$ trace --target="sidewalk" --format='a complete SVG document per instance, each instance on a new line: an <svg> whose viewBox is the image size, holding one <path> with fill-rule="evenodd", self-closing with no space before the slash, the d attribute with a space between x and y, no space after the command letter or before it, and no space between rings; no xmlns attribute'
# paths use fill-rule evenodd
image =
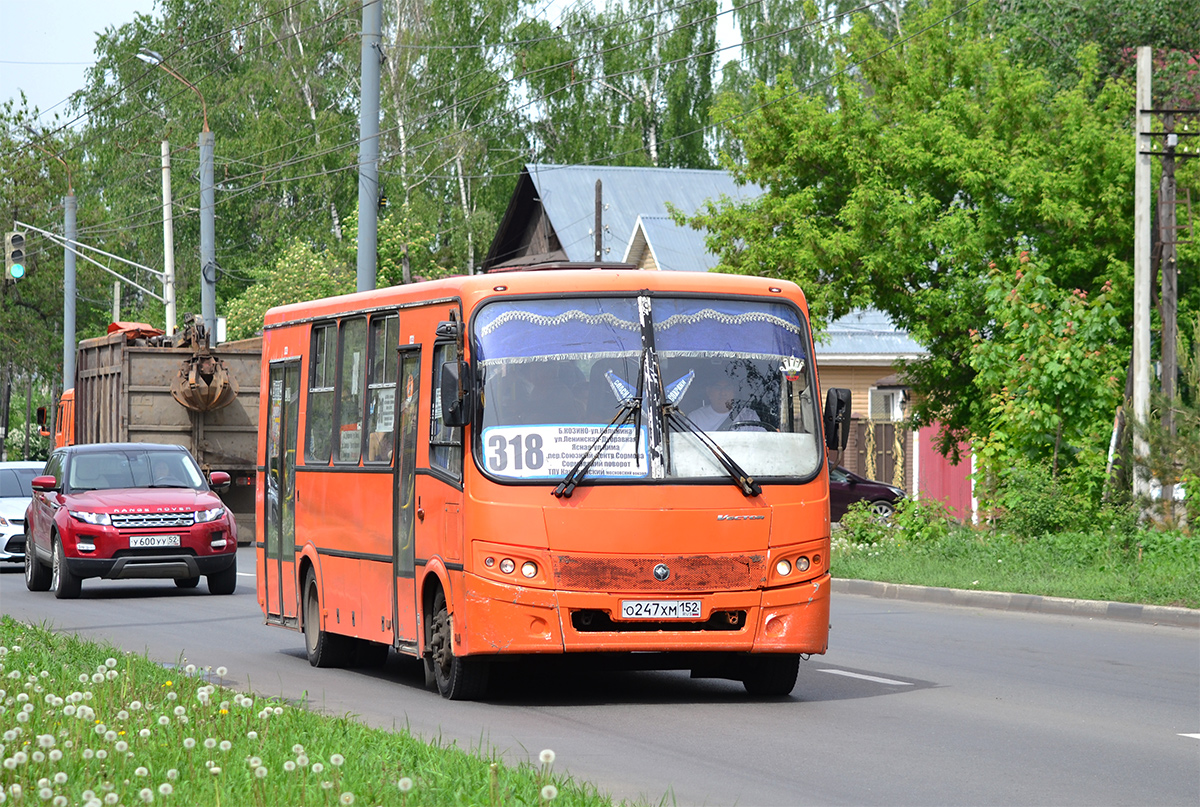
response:
<svg viewBox="0 0 1200 807"><path fill-rule="evenodd" d="M1181 627L1200 628L1200 610L1187 608L1072 599L1034 595L984 591L975 591L835 578L832 590L837 593L855 594L882 598L1023 612L1066 615Z"/></svg>

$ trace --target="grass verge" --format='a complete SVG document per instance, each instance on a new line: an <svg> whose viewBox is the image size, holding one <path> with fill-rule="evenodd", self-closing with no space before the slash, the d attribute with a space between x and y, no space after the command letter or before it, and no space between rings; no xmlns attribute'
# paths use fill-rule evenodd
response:
<svg viewBox="0 0 1200 807"><path fill-rule="evenodd" d="M851 510L834 534L832 568L836 577L919 585L1194 608L1200 607L1200 535L1117 526L1086 531L1069 531L1029 537L993 529L980 529L958 524L936 508L906 501L890 523L881 524L863 510Z"/></svg>
<svg viewBox="0 0 1200 807"><path fill-rule="evenodd" d="M224 807L338 805L613 805L612 800L592 786L552 772L553 750L542 751L539 765L523 763L515 767L450 746L434 746L403 731L374 730L348 717L327 717L280 701L247 695L221 686L224 669L169 669L146 658L3 617L0 623L0 804L81 805L96 807L149 804Z"/></svg>

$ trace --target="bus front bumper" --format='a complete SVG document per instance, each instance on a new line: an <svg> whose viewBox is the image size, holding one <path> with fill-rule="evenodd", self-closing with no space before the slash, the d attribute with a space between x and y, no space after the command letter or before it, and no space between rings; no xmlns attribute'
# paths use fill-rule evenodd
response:
<svg viewBox="0 0 1200 807"><path fill-rule="evenodd" d="M456 654L545 654L618 651L660 652L705 651L821 654L827 649L831 580L828 574L794 586L764 590L649 598L645 594L557 591L506 585L468 574L464 576L465 594L460 606L466 610L459 624L470 627L456 634ZM700 600L700 611L697 619L621 619L622 601L650 599L661 601Z"/></svg>

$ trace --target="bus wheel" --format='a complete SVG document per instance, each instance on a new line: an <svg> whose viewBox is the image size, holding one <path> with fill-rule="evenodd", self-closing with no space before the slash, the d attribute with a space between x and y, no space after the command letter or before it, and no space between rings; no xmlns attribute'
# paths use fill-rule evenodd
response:
<svg viewBox="0 0 1200 807"><path fill-rule="evenodd" d="M305 577L304 592L303 632L305 637L307 656L311 666L324 668L341 666L346 663L351 649L347 637L329 633L320 628L320 619L321 609L318 588L314 576L311 572Z"/></svg>
<svg viewBox="0 0 1200 807"><path fill-rule="evenodd" d="M784 697L790 694L795 687L798 675L799 656L794 654L765 654L751 656L745 659L742 678L745 689L751 695L759 697Z"/></svg>
<svg viewBox="0 0 1200 807"><path fill-rule="evenodd" d="M482 696L486 690L488 673L487 661L476 658L462 658L454 655L452 643L452 618L448 611L444 593L438 590L433 601L433 617L430 622L431 634L429 644L429 656L438 690L443 697L452 700L469 700Z"/></svg>

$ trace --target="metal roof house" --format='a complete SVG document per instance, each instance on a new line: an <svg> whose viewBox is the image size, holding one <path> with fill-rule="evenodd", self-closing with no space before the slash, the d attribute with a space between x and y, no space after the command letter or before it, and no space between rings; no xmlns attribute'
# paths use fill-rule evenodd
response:
<svg viewBox="0 0 1200 807"><path fill-rule="evenodd" d="M715 257L705 251L703 233L673 224L669 215L668 204L687 214L697 211L708 201L726 197L735 201L747 201L763 194L755 185L738 185L726 171L667 168L528 164L524 168L482 267L485 271L515 265L555 261L595 262L594 237L597 179L601 184L602 262L630 262L640 267L706 271L716 264ZM653 267L641 265L632 252L635 232L653 233L653 246L663 254Z"/></svg>

